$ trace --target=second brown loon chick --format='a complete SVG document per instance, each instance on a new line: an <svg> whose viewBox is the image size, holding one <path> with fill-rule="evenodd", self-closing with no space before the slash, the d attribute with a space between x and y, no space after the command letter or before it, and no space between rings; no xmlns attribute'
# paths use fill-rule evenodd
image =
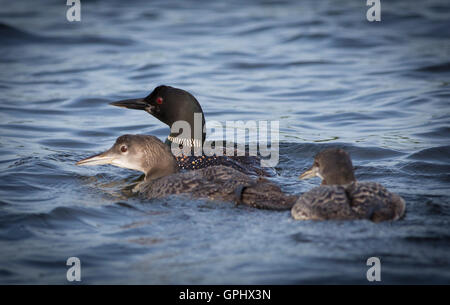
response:
<svg viewBox="0 0 450 305"><path fill-rule="evenodd" d="M405 214L405 201L398 195L390 192L381 185L374 182L359 182L355 179L352 162L348 153L341 149L332 148L324 150L316 155L312 166L299 177L301 179L307 179L317 176L322 179L322 184L303 194L298 200L291 211L293 218L299 220L323 220L334 219L338 220L367 219L371 220L375 222L400 219Z"/></svg>
<svg viewBox="0 0 450 305"><path fill-rule="evenodd" d="M233 168L224 166L213 166L200 169L194 171L180 172L177 163L168 146L155 137L148 135L123 135L118 138L115 143L109 150L82 160L75 164L80 165L97 165L108 164L143 172L146 178L134 189L147 199L166 197L170 195L187 194L193 197L224 201L230 201L258 208L277 210L287 210L291 209L298 197L284 194L278 186L264 178L252 178Z"/></svg>

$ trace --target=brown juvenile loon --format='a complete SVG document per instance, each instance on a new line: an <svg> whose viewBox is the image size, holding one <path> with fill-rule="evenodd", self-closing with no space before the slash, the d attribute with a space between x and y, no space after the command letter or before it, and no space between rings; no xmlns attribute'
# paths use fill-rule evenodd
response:
<svg viewBox="0 0 450 305"><path fill-rule="evenodd" d="M278 186L264 178L252 178L233 168L224 166L212 166L192 171L180 172L175 159L171 152L170 148L154 136L146 135L123 135L118 138L115 143L109 150L82 160L75 164L80 165L96 165L109 164L139 171L145 173L145 179L135 189L142 196L149 199L165 197L169 195L188 194L193 197L225 201L233 201L237 203L259 208L277 210L290 210L298 197L284 194Z"/></svg>
<svg viewBox="0 0 450 305"><path fill-rule="evenodd" d="M398 195L387 191L382 185L372 182L357 182L354 175L352 162L348 153L341 149L331 148L322 151L315 156L314 162L310 169L301 174L300 179L307 179L317 176L322 179L322 184L303 194L298 200L291 211L293 218L299 220L321 220L334 219L339 220L362 219L368 219L375 222L400 219L405 214L405 201Z"/></svg>
<svg viewBox="0 0 450 305"><path fill-rule="evenodd" d="M184 155L176 156L178 166L182 169L198 169L210 166L221 165L232 167L245 173L267 176L274 174L265 169L261 168L259 158L248 156L208 156L204 154L194 155L194 150L203 147L206 137L204 113L200 104L194 96L185 90L164 85L156 87L146 98L129 99L113 102L109 104L130 109L144 110L156 118L170 127L171 131L166 140L166 144L171 145L172 142L191 150L191 155ZM180 131L175 132L171 130L175 122L186 121L191 128L189 138L183 138ZM201 117L197 124L195 118Z"/></svg>

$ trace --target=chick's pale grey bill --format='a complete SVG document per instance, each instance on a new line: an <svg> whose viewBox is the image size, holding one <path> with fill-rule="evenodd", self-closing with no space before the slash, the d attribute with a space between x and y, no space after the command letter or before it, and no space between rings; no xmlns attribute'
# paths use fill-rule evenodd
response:
<svg viewBox="0 0 450 305"><path fill-rule="evenodd" d="M101 165L110 164L114 160L114 156L109 155L108 152L102 152L104 153L97 154L81 160L76 163L76 165L82 166L86 166Z"/></svg>
<svg viewBox="0 0 450 305"><path fill-rule="evenodd" d="M318 167L313 166L307 170L300 175L299 178L301 180L312 178L316 176L318 171L317 168Z"/></svg>

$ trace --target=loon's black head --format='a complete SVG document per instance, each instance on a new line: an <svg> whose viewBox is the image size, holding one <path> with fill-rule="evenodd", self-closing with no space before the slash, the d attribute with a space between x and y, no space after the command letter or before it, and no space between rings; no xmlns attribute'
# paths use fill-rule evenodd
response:
<svg viewBox="0 0 450 305"><path fill-rule="evenodd" d="M336 148L331 148L319 152L315 157L313 165L308 170L301 174L300 179L308 179L317 176L321 178L323 185L344 185L356 181L354 174L352 162L349 154L342 149Z"/></svg>
<svg viewBox="0 0 450 305"><path fill-rule="evenodd" d="M194 96L188 92L184 90L164 85L162 85L155 88L147 97L134 99L123 100L111 103L111 105L132 109L144 110L172 128L172 126L175 122L184 121L190 124L191 128L191 139L196 139L195 132L198 128L203 143L206 135L204 131L205 121L202 108ZM201 126L196 126L194 118L196 113L199 118L201 113ZM182 133L182 131L176 132L171 132L171 137L176 137Z"/></svg>

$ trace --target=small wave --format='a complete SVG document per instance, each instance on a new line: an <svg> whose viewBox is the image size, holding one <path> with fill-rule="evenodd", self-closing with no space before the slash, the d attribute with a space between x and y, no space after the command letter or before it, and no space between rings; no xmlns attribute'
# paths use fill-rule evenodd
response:
<svg viewBox="0 0 450 305"><path fill-rule="evenodd" d="M294 35L284 40L283 43L297 42L300 40L317 40L329 38L331 36L327 33L323 33L317 32L319 33L303 33Z"/></svg>
<svg viewBox="0 0 450 305"><path fill-rule="evenodd" d="M134 75L135 76L131 76L128 78L132 80L149 79L156 79L163 76L164 74L163 72L159 72L155 71L155 72L146 73Z"/></svg>
<svg viewBox="0 0 450 305"><path fill-rule="evenodd" d="M435 163L422 161L414 161L412 162L407 162L406 165L403 161L397 165L402 171L408 172L416 176L431 176L427 178L432 178L438 181L447 182L450 180L450 164ZM432 160L435 162L439 162L439 160Z"/></svg>
<svg viewBox="0 0 450 305"><path fill-rule="evenodd" d="M234 69L240 69L249 70L266 68L277 67L281 65L279 63L261 62L254 62L252 63L247 61L245 61L240 62L233 62L228 64L228 67Z"/></svg>
<svg viewBox="0 0 450 305"><path fill-rule="evenodd" d="M343 48L366 48L375 47L379 46L379 42L378 44L376 40L370 40L358 38L340 37L335 37L330 40L331 45L336 47Z"/></svg>
<svg viewBox="0 0 450 305"><path fill-rule="evenodd" d="M64 70L62 69L55 71L45 71L34 73L31 75L36 77L49 76L64 74L72 74L84 72L95 71L101 70L105 68L104 66L94 66L96 67L78 68L68 69Z"/></svg>
<svg viewBox="0 0 450 305"><path fill-rule="evenodd" d="M26 42L37 42L40 38L39 36L28 33L12 26L2 23L0 23L0 40L4 43Z"/></svg>
<svg viewBox="0 0 450 305"><path fill-rule="evenodd" d="M48 147L55 148L68 148L73 149L88 148L92 148L96 147L96 143L86 142L71 139L63 138L57 138L53 139L47 139L39 141L39 144L44 145Z"/></svg>
<svg viewBox="0 0 450 305"><path fill-rule="evenodd" d="M441 162L450 163L450 146L438 146L440 147L435 147L424 149L411 155L408 157L409 159L426 161L437 162Z"/></svg>
<svg viewBox="0 0 450 305"><path fill-rule="evenodd" d="M91 110L99 107L108 105L108 103L112 101L111 100L101 97L95 98L91 97L87 98L83 97L80 97L70 100L70 102L65 104L65 107L70 108L90 109Z"/></svg>
<svg viewBox="0 0 450 305"><path fill-rule="evenodd" d="M136 43L134 40L126 38L116 38L101 36L91 35L87 35L79 37L43 36L44 35L32 34L27 32L5 24L0 23L0 40L5 44L31 43L48 44L86 44L90 45L95 44L100 44L118 46L129 46Z"/></svg>
<svg viewBox="0 0 450 305"><path fill-rule="evenodd" d="M235 33L234 34L238 36L243 35L256 34L270 30L275 29L277 28L271 25L265 25L263 26L258 26L243 30L239 31Z"/></svg>
<svg viewBox="0 0 450 305"><path fill-rule="evenodd" d="M145 64L138 67L133 70L138 72L142 71L146 71L154 69L161 68L162 65L160 64L155 63L151 63L149 64Z"/></svg>
<svg viewBox="0 0 450 305"><path fill-rule="evenodd" d="M298 159L310 158L310 162L312 162L312 158L319 152L324 149L335 147L343 148L345 150L350 154L352 159L357 160L380 160L393 158L405 155L405 153L400 152L390 149L372 146L367 146L361 147L346 143L333 142L335 143L324 143L320 144L304 143L280 143L280 155L295 155Z"/></svg>
<svg viewBox="0 0 450 305"><path fill-rule="evenodd" d="M106 215L119 212L109 211L104 209L90 208L75 206L72 207L57 207L48 212L40 213L12 213L8 215L8 219L2 219L2 223L15 231L15 235L9 234L9 238L20 239L33 235L31 228L67 228L67 224L70 223L71 228L77 227L89 230L96 227L92 223L92 221L99 220L104 220ZM2 235L0 239L8 238L6 236ZM19 230L19 228L23 228L25 230Z"/></svg>
<svg viewBox="0 0 450 305"><path fill-rule="evenodd" d="M446 63L437 64L435 65L431 65L423 67L416 69L416 71L420 72L439 73L445 73L450 72L450 62L446 62Z"/></svg>
<svg viewBox="0 0 450 305"><path fill-rule="evenodd" d="M441 235L443 236L408 236L403 239L406 240L406 241L414 243L426 243L426 244L439 242L444 242L449 243L450 241L450 236L446 235Z"/></svg>
<svg viewBox="0 0 450 305"><path fill-rule="evenodd" d="M436 127L433 131L428 132L415 134L416 136L420 136L429 139L431 138L436 139L447 139L450 134L450 127L446 126Z"/></svg>
<svg viewBox="0 0 450 305"><path fill-rule="evenodd" d="M308 66L327 65L331 65L340 64L338 63L333 61L325 60L300 60L302 61L297 61L287 62L282 65L285 65L286 67L293 66Z"/></svg>

